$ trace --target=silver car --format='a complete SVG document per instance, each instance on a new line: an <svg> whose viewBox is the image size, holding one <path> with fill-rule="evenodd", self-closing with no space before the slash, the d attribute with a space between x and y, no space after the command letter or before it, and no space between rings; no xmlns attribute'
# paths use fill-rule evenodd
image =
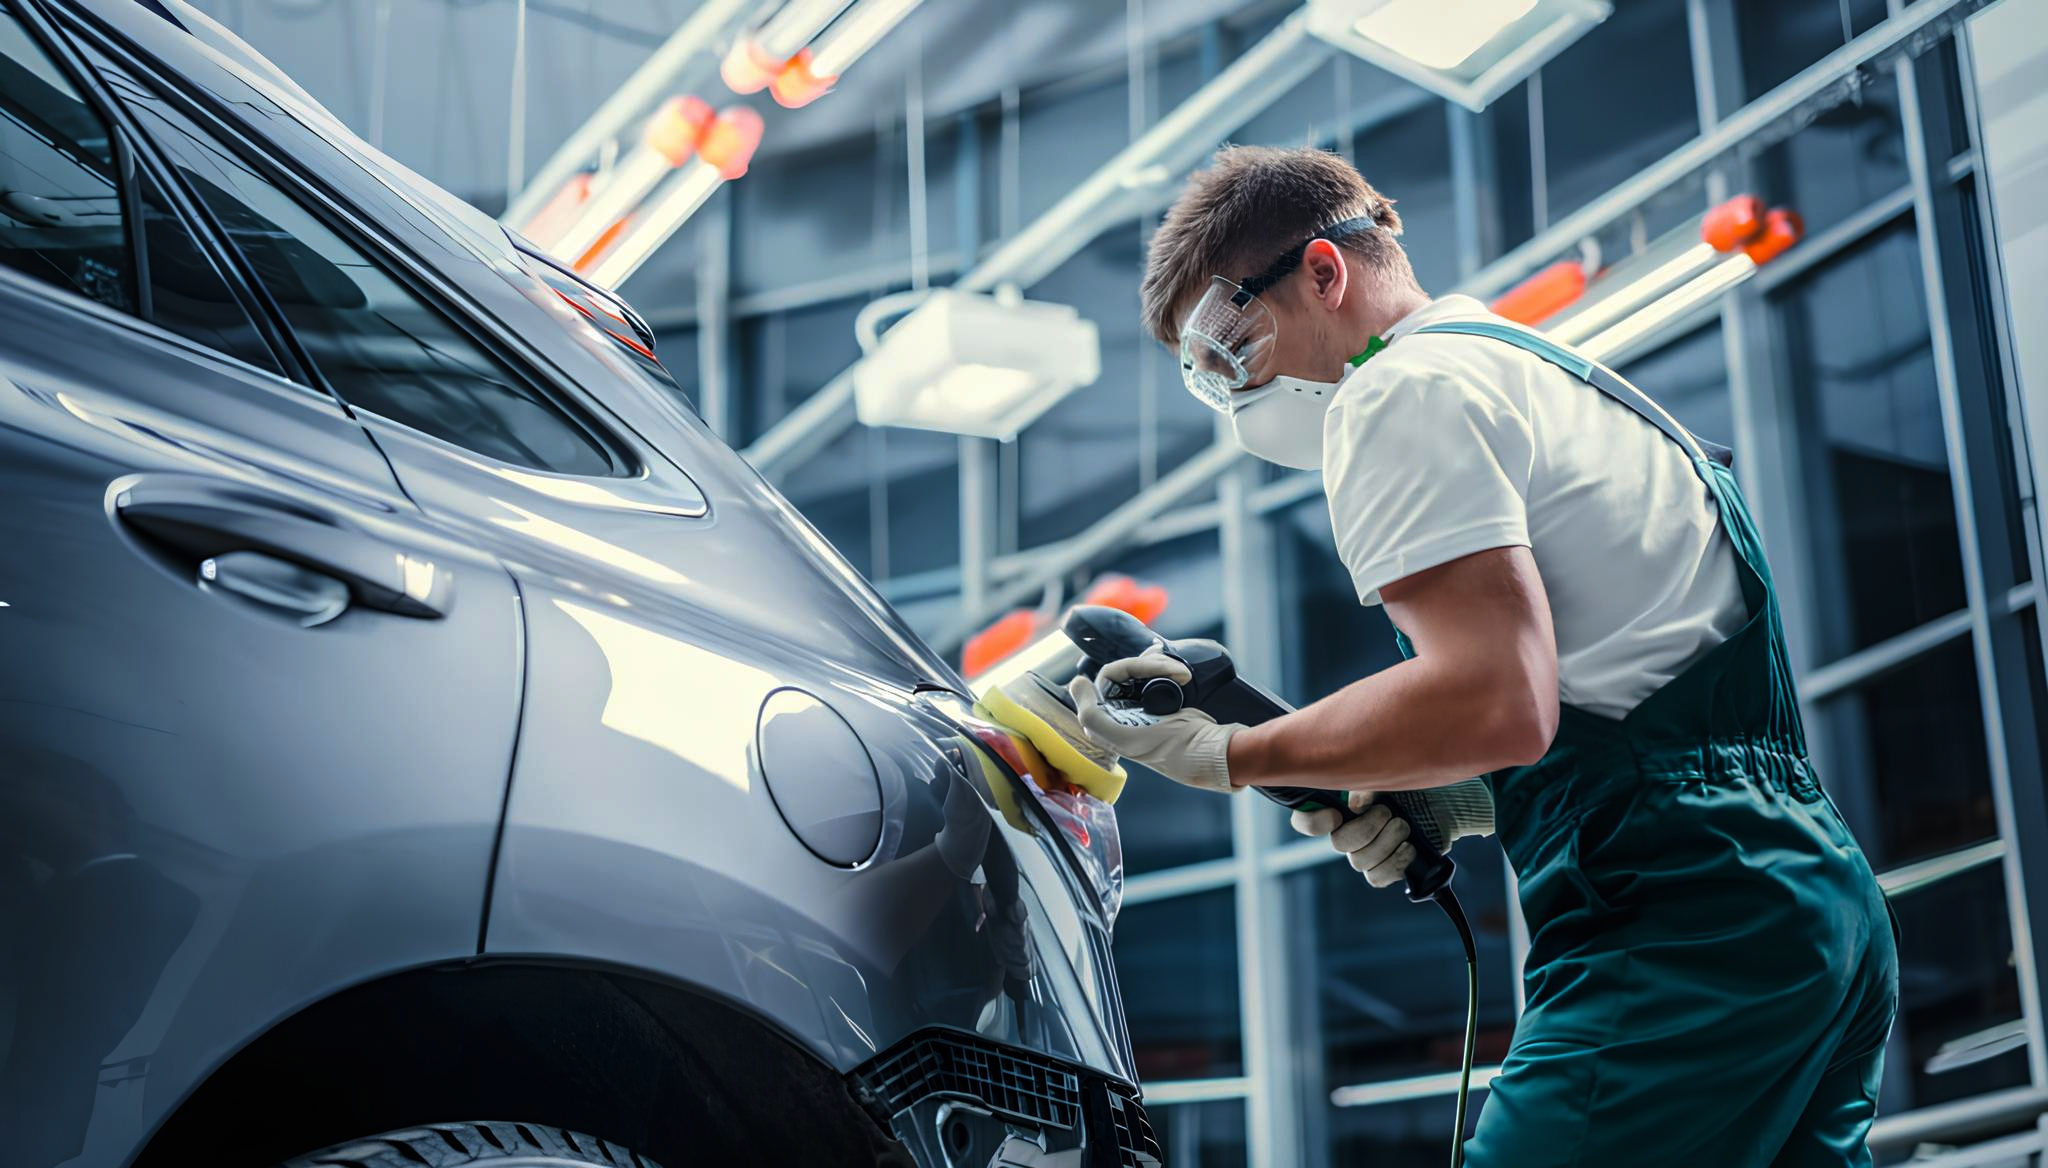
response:
<svg viewBox="0 0 2048 1168"><path fill-rule="evenodd" d="M1003 732L975 720L964 686L767 483L708 431L656 360L638 316L356 139L259 56L177 0L0 0L0 1163L10 1167L305 1164L1148 1165L1160 1158L1140 1105L1108 947L1122 877L1110 809L1018 776Z"/></svg>

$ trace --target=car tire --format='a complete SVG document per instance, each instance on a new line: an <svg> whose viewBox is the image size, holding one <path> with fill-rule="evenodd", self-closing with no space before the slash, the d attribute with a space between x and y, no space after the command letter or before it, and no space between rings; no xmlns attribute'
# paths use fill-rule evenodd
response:
<svg viewBox="0 0 2048 1168"><path fill-rule="evenodd" d="M279 1168L452 1168L481 1163L493 1168L560 1168L564 1165L595 1165L610 1168L661 1168L655 1162L619 1144L548 1125L499 1121L478 1121L418 1126L353 1140L285 1161Z"/></svg>

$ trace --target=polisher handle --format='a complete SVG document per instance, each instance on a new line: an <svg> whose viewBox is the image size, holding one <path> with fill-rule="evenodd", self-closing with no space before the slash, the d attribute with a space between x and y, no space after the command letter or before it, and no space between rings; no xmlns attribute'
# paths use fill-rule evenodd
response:
<svg viewBox="0 0 2048 1168"><path fill-rule="evenodd" d="M1186 642L1206 653L1222 654L1224 669L1206 668L1211 680L1207 692L1187 693L1182 686L1179 700L1169 700L1156 681L1146 684L1142 709L1154 716L1163 716L1189 704L1222 722L1256 725L1292 711L1290 704L1234 673L1222 648L1213 642ZM1083 672L1092 677L1102 664L1142 654L1162 639L1134 616L1114 608L1082 605L1068 611L1062 629L1088 659ZM1417 824L1407 800L1420 796L1396 791L1375 796L1408 825L1416 857L1405 871L1407 896L1416 903L1432 899L1449 884L1456 864L1440 852ZM1355 817L1342 792L1314 788L1256 787L1262 795L1291 809L1335 808L1346 821ZM1174 654L1177 642L1166 642L1166 651Z"/></svg>
<svg viewBox="0 0 2048 1168"><path fill-rule="evenodd" d="M1455 862L1441 853L1415 821L1404 792L1375 793L1375 803L1384 803L1395 816L1407 822L1410 828L1409 842L1415 850L1415 858L1404 871L1406 896L1417 904L1432 899L1449 884L1456 871ZM1350 809L1344 792L1324 789L1284 787L1257 787L1258 791L1283 806L1300 810L1335 809L1344 823L1359 816Z"/></svg>

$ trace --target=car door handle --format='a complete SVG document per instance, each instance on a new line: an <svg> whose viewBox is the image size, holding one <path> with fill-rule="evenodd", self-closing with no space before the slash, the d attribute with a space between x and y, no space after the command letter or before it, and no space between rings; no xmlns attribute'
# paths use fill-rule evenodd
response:
<svg viewBox="0 0 2048 1168"><path fill-rule="evenodd" d="M232 484L181 479L168 482L139 481L117 492L112 505L123 522L155 543L191 559L192 569L236 552L256 552L342 582L355 606L413 618L436 619L444 616L452 604L453 576L446 568L368 534L341 525L332 518L292 500ZM252 576L251 564L237 564L237 577Z"/></svg>
<svg viewBox="0 0 2048 1168"><path fill-rule="evenodd" d="M256 551L235 551L204 559L198 567L198 584L203 591L225 593L256 609L288 619L305 628L317 627L339 617L351 604L350 586L335 577Z"/></svg>

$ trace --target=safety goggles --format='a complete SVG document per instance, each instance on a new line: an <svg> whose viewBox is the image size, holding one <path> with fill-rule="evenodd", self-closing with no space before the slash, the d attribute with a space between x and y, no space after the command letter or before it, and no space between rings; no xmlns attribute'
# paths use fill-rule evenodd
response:
<svg viewBox="0 0 2048 1168"><path fill-rule="evenodd" d="M1181 327L1179 356L1184 384L1191 394L1217 412L1230 413L1230 394L1249 384L1270 379L1278 324L1270 308L1259 297L1298 268L1308 245L1318 238L1337 242L1377 226L1369 216L1339 221L1282 253L1264 272L1239 282L1216 275Z"/></svg>

